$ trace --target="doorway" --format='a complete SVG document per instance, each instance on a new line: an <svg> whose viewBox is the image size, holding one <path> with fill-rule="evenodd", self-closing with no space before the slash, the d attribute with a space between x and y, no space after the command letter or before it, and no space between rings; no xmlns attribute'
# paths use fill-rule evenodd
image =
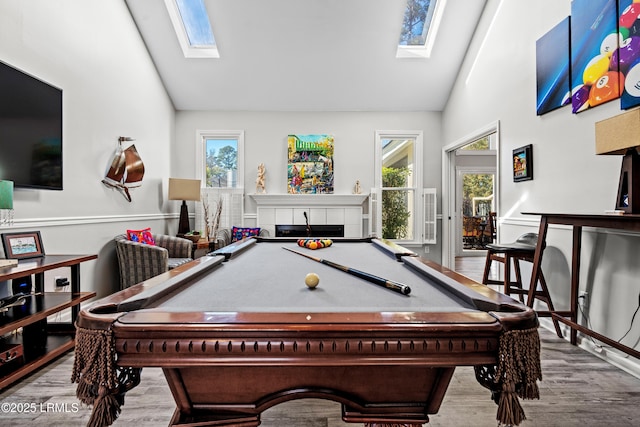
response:
<svg viewBox="0 0 640 427"><path fill-rule="evenodd" d="M456 259L485 256L486 252L485 246L488 242L497 240L499 233L499 214L500 210L499 189L500 173L498 165L499 157L499 122L495 122L443 148L443 226L442 265L455 270Z"/></svg>

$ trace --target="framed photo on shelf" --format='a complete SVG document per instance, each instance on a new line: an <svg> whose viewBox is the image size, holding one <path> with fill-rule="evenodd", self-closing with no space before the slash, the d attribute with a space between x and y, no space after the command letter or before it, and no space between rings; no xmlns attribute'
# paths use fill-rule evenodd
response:
<svg viewBox="0 0 640 427"><path fill-rule="evenodd" d="M533 162L532 145L530 144L513 150L513 178L514 182L524 181L533 179Z"/></svg>
<svg viewBox="0 0 640 427"><path fill-rule="evenodd" d="M1 235L5 256L8 259L21 259L43 257L44 255L44 250L40 233L39 231L35 231L31 232L11 233L4 233Z"/></svg>

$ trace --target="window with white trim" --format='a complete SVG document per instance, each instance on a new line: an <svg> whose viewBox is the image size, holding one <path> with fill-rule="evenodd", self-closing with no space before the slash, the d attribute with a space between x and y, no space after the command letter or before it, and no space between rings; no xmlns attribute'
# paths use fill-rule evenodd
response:
<svg viewBox="0 0 640 427"><path fill-rule="evenodd" d="M424 211L422 188L422 152L423 138L422 131L377 131L375 135L375 194L371 199L377 202L372 208L373 218L373 234L380 237L406 243L422 243L424 238Z"/></svg>
<svg viewBox="0 0 640 427"><path fill-rule="evenodd" d="M203 0L165 0L165 4L172 24L185 58L218 58L220 57L213 33L212 27L206 7Z"/></svg>
<svg viewBox="0 0 640 427"><path fill-rule="evenodd" d="M204 230L207 225L211 226L211 218L216 216L216 211L220 206L219 221L219 228L227 228L243 225L244 207L243 197L244 191L243 172L244 160L244 131L236 130L199 130L197 134L196 161L196 178L202 181L201 202L196 204L196 219L195 224L197 230Z"/></svg>
<svg viewBox="0 0 640 427"><path fill-rule="evenodd" d="M204 188L243 188L244 131L228 130L207 130L198 132L196 152L197 156L196 160L197 178L202 180Z"/></svg>

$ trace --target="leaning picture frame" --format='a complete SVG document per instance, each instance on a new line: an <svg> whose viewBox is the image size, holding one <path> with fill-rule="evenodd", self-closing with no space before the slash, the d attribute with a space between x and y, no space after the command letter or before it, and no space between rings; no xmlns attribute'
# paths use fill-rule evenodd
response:
<svg viewBox="0 0 640 427"><path fill-rule="evenodd" d="M42 257L45 255L40 231L33 231L31 232L9 233L4 233L1 235L4 252L7 259L21 259Z"/></svg>
<svg viewBox="0 0 640 427"><path fill-rule="evenodd" d="M513 150L513 178L514 182L524 181L533 179L533 158L532 145L530 144Z"/></svg>

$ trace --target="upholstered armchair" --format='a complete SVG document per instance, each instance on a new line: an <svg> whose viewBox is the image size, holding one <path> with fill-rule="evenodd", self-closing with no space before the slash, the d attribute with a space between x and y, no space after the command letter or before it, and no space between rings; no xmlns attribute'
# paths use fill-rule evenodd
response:
<svg viewBox="0 0 640 427"><path fill-rule="evenodd" d="M152 234L156 245L151 245L128 240L127 235L123 234L115 237L116 249L120 274L120 284L123 289L167 271L192 260L192 249L193 243L189 240L168 235L158 234Z"/></svg>

